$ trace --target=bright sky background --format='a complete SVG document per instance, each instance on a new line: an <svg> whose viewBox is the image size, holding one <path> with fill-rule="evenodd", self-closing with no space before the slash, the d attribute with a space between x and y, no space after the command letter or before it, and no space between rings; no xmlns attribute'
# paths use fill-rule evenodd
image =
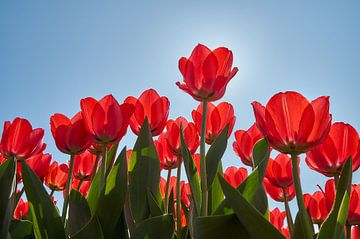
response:
<svg viewBox="0 0 360 239"><path fill-rule="evenodd" d="M80 99L89 96L99 98L111 92L121 103L128 95L139 96L142 91L151 87L171 100L170 118L175 118L181 115L191 119L191 110L197 106L197 102L176 87L174 83L182 78L176 65L180 56L189 56L196 43L206 44L211 48L225 46L231 49L234 55L234 65L239 67L239 72L231 82L223 100L233 103L237 117L235 129L247 129L254 121L251 102L255 100L265 104L272 95L280 91L293 90L300 92L311 100L322 95L329 95L334 121L345 121L360 130L359 85L360 65L360 1L300 1L240 1L177 1L111 1L101 2L80 0L76 1L15 1L5 0L0 2L0 80L1 84L0 105L0 123L18 116L28 118L34 127L43 127L46 131L47 152L52 153L56 161L64 162L69 158L56 150L49 128L49 119L52 114L60 112L70 116L78 112ZM317 190L316 184L324 185L326 178L308 169L302 160L301 176L305 193ZM230 147L222 161L225 166L242 165ZM135 142L131 130L120 146L128 145L130 149ZM360 183L360 175L358 171L354 176L355 183ZM283 205L271 201L271 207Z"/></svg>

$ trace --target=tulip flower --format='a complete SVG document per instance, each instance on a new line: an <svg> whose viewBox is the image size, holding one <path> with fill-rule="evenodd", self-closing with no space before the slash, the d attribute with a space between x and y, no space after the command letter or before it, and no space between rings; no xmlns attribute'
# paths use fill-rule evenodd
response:
<svg viewBox="0 0 360 239"><path fill-rule="evenodd" d="M50 166L51 158L51 154L47 153L46 154L42 153L41 153L34 155L27 159L26 162L28 165L34 172L38 177L40 181L43 181L48 172ZM18 182L20 182L22 175L22 162L18 162L17 166Z"/></svg>
<svg viewBox="0 0 360 239"><path fill-rule="evenodd" d="M235 152L240 158L243 163L248 166L253 167L253 154L252 156L254 146L259 140L263 138L263 137L256 125L257 124L253 124L249 129L245 130L239 130L235 132L235 142L233 142L233 149Z"/></svg>
<svg viewBox="0 0 360 239"><path fill-rule="evenodd" d="M233 166L229 167L225 170L224 175L225 180L231 185L236 188L247 178L248 174L247 169L242 167L238 168L237 168Z"/></svg>
<svg viewBox="0 0 360 239"><path fill-rule="evenodd" d="M317 191L313 194L304 194L304 199L305 205L310 216L314 224L319 224L319 225L323 223L327 217L329 213L329 211L326 204L326 201L324 193L319 191Z"/></svg>
<svg viewBox="0 0 360 239"><path fill-rule="evenodd" d="M175 120L170 120L167 122L166 129L166 138L170 149L172 153L176 155L181 156L181 150L180 129L180 125L182 125L185 141L187 145L189 150L192 154L195 152L199 145L199 136L195 126L193 122L188 122L185 118L181 117L179 117Z"/></svg>
<svg viewBox="0 0 360 239"><path fill-rule="evenodd" d="M84 181L76 179L74 179L72 185L71 184L71 189L77 190L85 197L87 196L91 183L90 181Z"/></svg>
<svg viewBox="0 0 360 239"><path fill-rule="evenodd" d="M57 148L62 152L66 154L72 155L81 153L89 147L91 143L91 139L86 129L84 121L80 112L70 119L64 115L59 113L54 114L50 119L51 131L55 141Z"/></svg>
<svg viewBox="0 0 360 239"><path fill-rule="evenodd" d="M19 220L25 219L27 217L29 209L29 204L28 202L24 202L23 199L20 198L20 199L16 207L13 215L14 219Z"/></svg>
<svg viewBox="0 0 360 239"><path fill-rule="evenodd" d="M232 105L226 102L222 102L216 106L212 103L208 103L208 106L206 118L206 128L205 139L207 144L211 145L226 126L229 125L228 133L228 137L231 135L235 121L236 117L234 115L234 110ZM192 117L196 127L199 133L201 132L202 121L203 103L200 103L197 109L192 111Z"/></svg>
<svg viewBox="0 0 360 239"><path fill-rule="evenodd" d="M126 103L120 105L112 95L107 95L98 101L93 98L89 97L81 100L81 110L82 116L85 122L86 127L89 133L92 137L95 142L102 144L109 144L117 142L124 136L127 130L129 123L130 118L134 110L134 106L130 104Z"/></svg>
<svg viewBox="0 0 360 239"><path fill-rule="evenodd" d="M351 239L360 239L360 227L359 225L357 226L352 226L351 231Z"/></svg>
<svg viewBox="0 0 360 239"><path fill-rule="evenodd" d="M159 137L154 143L159 157L161 169L170 170L176 168L178 164L178 156L172 153L172 152L168 145L165 132L164 134L163 132Z"/></svg>
<svg viewBox="0 0 360 239"><path fill-rule="evenodd" d="M25 119L20 118L16 118L11 122L7 121L4 123L4 127L0 143L0 153L6 158L13 158L11 157L21 158L25 159L30 157L43 151L47 145L43 143L44 130L40 128L33 129L29 121Z"/></svg>
<svg viewBox="0 0 360 239"><path fill-rule="evenodd" d="M291 163L291 158L289 157L285 154L278 154L274 160L270 158L268 162L268 166L266 172L266 177L269 181L271 183L276 187L285 188L292 184L293 184L292 168ZM298 160L298 165L299 163L299 158Z"/></svg>
<svg viewBox="0 0 360 239"><path fill-rule="evenodd" d="M270 223L276 228L277 228L280 232L284 224L284 220L286 216L286 212L284 211L282 212L278 209L280 208L276 208L271 211L270 212Z"/></svg>
<svg viewBox="0 0 360 239"><path fill-rule="evenodd" d="M265 107L256 101L252 103L256 120L257 126L261 132L267 139L272 147L283 153L294 154L299 154L308 151L323 142L330 129L332 116L329 113L329 97L322 96L310 102L303 96L296 92L287 92L283 93L278 93L271 98Z"/></svg>
<svg viewBox="0 0 360 239"><path fill-rule="evenodd" d="M267 193L272 199L278 202L283 202L285 201L285 197L286 195L286 199L289 201L293 200L295 197L295 189L293 184L287 187L286 188L285 190L286 194L284 194L283 189L275 186L269 182L270 181L266 178L264 178L263 181L264 186Z"/></svg>
<svg viewBox="0 0 360 239"><path fill-rule="evenodd" d="M79 180L85 181L89 181L90 180L92 176L93 170L96 160L96 156L87 151L86 151L81 154L75 155L74 160L74 162L73 177Z"/></svg>
<svg viewBox="0 0 360 239"><path fill-rule="evenodd" d="M2 155L0 153L0 165L6 161L8 159L6 158Z"/></svg>
<svg viewBox="0 0 360 239"><path fill-rule="evenodd" d="M67 164L60 164L59 166L57 162L53 162L50 166L49 170L46 176L45 177L45 184L53 191L61 191L65 189L66 184L67 180L68 172L69 169Z"/></svg>
<svg viewBox="0 0 360 239"><path fill-rule="evenodd" d="M222 98L225 92L227 85L237 72L239 68L233 67L232 69L233 57L232 51L224 47L220 47L212 51L204 45L198 44L194 49L189 58L182 57L179 61L179 69L183 77L184 81L183 83L178 82L176 83L179 88L192 96L195 100L202 101L205 99L209 101L214 101Z"/></svg>
<svg viewBox="0 0 360 239"><path fill-rule="evenodd" d="M330 177L335 176L339 176L348 158L351 157L352 159L352 170L355 171L359 168L360 164L360 141L358 133L351 125L339 122L332 124L329 133L324 142L313 149L306 154L306 162L309 167L314 170L326 176Z"/></svg>
<svg viewBox="0 0 360 239"><path fill-rule="evenodd" d="M152 136L156 136L160 134L163 130L165 128L168 117L170 103L167 97L164 96L160 97L158 93L153 89L148 89L142 93L138 99L132 96L127 97L124 102L130 104L134 106L134 113L130 119L130 127L134 134L139 135L141 128L146 117L148 120Z"/></svg>

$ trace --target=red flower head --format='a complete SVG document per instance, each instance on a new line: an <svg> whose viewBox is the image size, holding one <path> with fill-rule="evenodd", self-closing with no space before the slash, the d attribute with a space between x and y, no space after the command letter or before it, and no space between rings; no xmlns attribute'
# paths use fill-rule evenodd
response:
<svg viewBox="0 0 360 239"><path fill-rule="evenodd" d="M23 199L20 198L20 199L16 207L13 215L14 219L19 220L25 219L27 217L29 209L29 206L28 202L24 202Z"/></svg>
<svg viewBox="0 0 360 239"><path fill-rule="evenodd" d="M352 226L351 233L351 239L360 239L360 226L358 225L356 226Z"/></svg>
<svg viewBox="0 0 360 239"><path fill-rule="evenodd" d="M51 154L47 153L45 154L42 153L35 155L27 159L27 163L29 166L36 174L40 180L41 181L43 181L48 172L50 166L51 158L52 158Z"/></svg>
<svg viewBox="0 0 360 239"><path fill-rule="evenodd" d="M158 93L153 89L148 89L142 93L138 99L134 97L130 96L126 98L124 102L133 105L135 109L133 114L130 119L130 127L135 134L139 135L142 125L144 121L145 117L147 117L151 131L152 135L155 136L159 135L165 127L168 118L169 110L170 103L167 97L164 96L160 97Z"/></svg>
<svg viewBox="0 0 360 239"><path fill-rule="evenodd" d="M247 178L248 174L247 169L242 167L238 168L237 168L233 166L229 167L225 170L224 175L225 180L234 187L236 188Z"/></svg>
<svg viewBox="0 0 360 239"><path fill-rule="evenodd" d="M86 129L84 120L83 120L80 112L70 119L64 115L59 113L54 114L50 119L51 131L57 147L61 152L68 154L78 154L82 152L88 148L91 143L91 139Z"/></svg>
<svg viewBox="0 0 360 239"><path fill-rule="evenodd" d="M159 190L162 197L163 198L165 197L166 183L166 179L165 179L162 177L160 177L159 185L159 189L161 190Z"/></svg>
<svg viewBox="0 0 360 239"><path fill-rule="evenodd" d="M254 146L259 140L263 138L262 134L260 132L254 123L248 130L239 130L235 132L235 138L236 140L237 141L233 142L233 149L235 152L240 158L243 163L248 166L253 167L253 159L252 155Z"/></svg>
<svg viewBox="0 0 360 239"><path fill-rule="evenodd" d="M198 44L194 49L189 58L182 57L179 61L179 69L183 77L184 83L176 82L177 86L185 92L191 95L195 100L202 101L206 99L209 101L215 101L219 99L224 95L227 85L237 72L238 68L236 67L232 68L233 58L232 51L224 47L220 47L212 51L204 45Z"/></svg>
<svg viewBox="0 0 360 239"><path fill-rule="evenodd" d="M120 105L112 95L107 95L98 101L90 97L80 100L82 116L85 122L88 131L94 140L98 143L104 144L105 143L114 143L119 141L125 135L129 122L131 116L134 110L134 106L130 104L125 103Z"/></svg>
<svg viewBox="0 0 360 239"><path fill-rule="evenodd" d="M352 156L352 160L353 164L352 167L353 171L357 170L360 165L360 145L359 136L357 132L351 125L338 122L332 125L329 133L324 142L313 149L306 154L306 162L310 168L319 172L326 176L330 177L340 174L345 163L348 158Z"/></svg>
<svg viewBox="0 0 360 239"><path fill-rule="evenodd" d="M67 179L68 171L68 165L64 164L60 164L59 166L57 162L53 162L50 166L48 173L45 178L45 184L52 190L57 191L61 191L65 189Z"/></svg>
<svg viewBox="0 0 360 239"><path fill-rule="evenodd" d="M0 165L6 161L8 159L6 158L0 154Z"/></svg>
<svg viewBox="0 0 360 239"><path fill-rule="evenodd" d="M75 155L74 160L73 177L77 179L85 181L89 181L91 179L92 173L96 160L96 156L92 154L88 151L86 151L81 154L77 155Z"/></svg>
<svg viewBox="0 0 360 239"><path fill-rule="evenodd" d="M156 141L154 142L156 147L157 152L159 157L161 169L169 170L172 169L177 168L178 162L178 157L174 154L170 150L167 142L165 133L162 133Z"/></svg>
<svg viewBox="0 0 360 239"><path fill-rule="evenodd" d="M188 123L186 119L182 117L178 117L175 121L170 119L167 123L166 128L167 129L166 136L167 142L173 154L180 156L181 154L181 148L180 129L180 125L182 125L185 141L187 145L189 150L192 154L195 152L199 145L199 136L195 126L192 122Z"/></svg>
<svg viewBox="0 0 360 239"><path fill-rule="evenodd" d="M276 228L277 228L280 232L283 227L285 216L286 218L286 213L285 211L281 212L278 208L273 209L275 210L270 211L270 223Z"/></svg>
<svg viewBox="0 0 360 239"><path fill-rule="evenodd" d="M15 118L12 123L8 121L4 122L4 127L0 144L0 152L4 157L9 158L13 157L22 158L26 159L30 157L43 151L47 145L43 143L44 130L40 128L33 129L31 125L28 120L20 118Z"/></svg>
<svg viewBox="0 0 360 239"><path fill-rule="evenodd" d="M327 209L330 211L333 205L333 203L335 199L336 192L335 183L334 179L331 179L327 181L325 185L325 196Z"/></svg>
<svg viewBox="0 0 360 239"><path fill-rule="evenodd" d="M225 127L229 124L228 138L231 135L235 121L236 117L234 115L234 110L232 105L226 102L222 102L216 106L210 102L208 105L208 112L206 116L206 143L210 145L214 142L217 137ZM197 108L197 109L192 111L192 117L198 132L201 132L202 120L202 111L203 105L201 102Z"/></svg>
<svg viewBox="0 0 360 239"><path fill-rule="evenodd" d="M353 184L351 188L350 201L349 205L348 218L348 223L351 225L360 225L360 184Z"/></svg>
<svg viewBox="0 0 360 239"><path fill-rule="evenodd" d="M283 227L281 230L281 232L285 238L290 239L290 232L288 227Z"/></svg>
<svg viewBox="0 0 360 239"><path fill-rule="evenodd" d="M263 181L264 186L267 193L272 199L278 202L284 202L285 200L283 189L284 188L277 187L270 183L270 181L266 178L264 178ZM295 196L295 188L293 184L292 184L285 188L286 196L288 200L289 201L293 200Z"/></svg>
<svg viewBox="0 0 360 239"><path fill-rule="evenodd" d="M325 196L323 192L318 191L313 194L314 195L308 194L304 194L304 202L308 212L314 224L322 224L328 216L329 212L328 208L327 208Z"/></svg>
<svg viewBox="0 0 360 239"><path fill-rule="evenodd" d="M74 179L71 186L71 189L78 190L79 188L79 192L85 197L86 197L90 187L91 183L90 181L83 181L80 186L80 189L79 186L80 180L76 179Z"/></svg>
<svg viewBox="0 0 360 239"><path fill-rule="evenodd" d="M292 168L291 159L288 155L284 154L279 154L274 160L270 158L268 162L268 166L266 172L266 177L269 181L271 183L275 186L280 188L287 187L293 183ZM298 157L298 165L300 161Z"/></svg>
<svg viewBox="0 0 360 239"><path fill-rule="evenodd" d="M329 131L332 117L329 113L329 98L324 96L318 98L310 102L303 96L296 92L287 92L283 93L278 93L271 98L265 107L256 101L252 103L256 120L257 127L268 140L271 146L282 153L297 154L303 153L313 148L323 142Z"/></svg>

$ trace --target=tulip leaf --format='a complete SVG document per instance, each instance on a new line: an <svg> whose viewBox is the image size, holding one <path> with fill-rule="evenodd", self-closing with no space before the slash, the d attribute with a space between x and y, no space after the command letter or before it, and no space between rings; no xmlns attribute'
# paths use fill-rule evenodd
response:
<svg viewBox="0 0 360 239"><path fill-rule="evenodd" d="M219 215L203 217L198 217L194 219L194 238L218 239L221 238L232 239L236 239L240 238L245 239L251 239L251 237L239 221L239 220L235 214L229 214L227 215Z"/></svg>
<svg viewBox="0 0 360 239"><path fill-rule="evenodd" d="M62 239L66 238L65 230L60 217L58 210L55 206L52 200L48 194L40 181L37 176L27 164L24 159L22 162L22 174L23 182L26 194L28 200L33 222L34 233L36 238L41 239L51 238L52 239Z"/></svg>
<svg viewBox="0 0 360 239"><path fill-rule="evenodd" d="M127 189L127 171L126 150L125 146L119 155L107 178L105 189L102 193L99 198L97 207L95 215L97 215L102 228L103 234L105 238L111 238L113 234L118 220L120 216L124 206Z"/></svg>
<svg viewBox="0 0 360 239"><path fill-rule="evenodd" d="M246 200L254 205L258 210L264 214L267 207L267 197L263 197L265 196L262 182L265 175L266 170L270 153L269 146L268 142L264 139L258 141L255 145L253 150L254 166L255 167L253 171L237 188L237 189L243 196ZM226 203L225 199L219 206L213 214L219 215L223 214L232 213L233 211Z"/></svg>
<svg viewBox="0 0 360 239"><path fill-rule="evenodd" d="M150 190L151 189L148 189L147 194L149 205L150 212L152 216L160 216L164 214L162 210L158 204L154 196Z"/></svg>
<svg viewBox="0 0 360 239"><path fill-rule="evenodd" d="M34 238L33 231L33 223L27 220L13 220L11 223L9 230L11 237L12 238L16 239L17 238L26 239L30 239Z"/></svg>
<svg viewBox="0 0 360 239"><path fill-rule="evenodd" d="M69 216L67 224L67 231L69 235L72 235L79 231L86 225L88 224L91 219L91 212L89 207L87 201L80 192L76 190L72 190L70 194L69 207Z"/></svg>
<svg viewBox="0 0 360 239"><path fill-rule="evenodd" d="M132 152L129 164L129 187L130 203L131 209L135 222L140 222L145 219L150 215L150 212L148 204L147 193L148 187L159 202L162 200L159 192L160 170L160 165L157 153L151 134L148 121L145 119Z"/></svg>
<svg viewBox="0 0 360 239"><path fill-rule="evenodd" d="M209 214L212 214L219 206L224 199L224 195L222 191L220 183L218 177L215 177L213 181L212 187L210 188L209 193ZM223 170L221 162L219 162L218 167L217 173L220 175L223 175Z"/></svg>
<svg viewBox="0 0 360 239"><path fill-rule="evenodd" d="M319 232L318 238L323 239L340 238L346 221L348 211L350 194L351 189L352 171L352 160L350 157L345 164L341 174L337 189L334 203L332 208L327 218L322 225Z"/></svg>
<svg viewBox="0 0 360 239"><path fill-rule="evenodd" d="M298 212L295 219L294 228L294 232L292 236L294 237L291 239L307 239L306 235L301 224L300 215ZM310 221L311 221L311 219L308 213L307 216L308 216Z"/></svg>
<svg viewBox="0 0 360 239"><path fill-rule="evenodd" d="M217 172L219 163L221 160L226 149L228 140L228 136L229 124L227 124L227 125L218 136L210 147L206 155L206 160L207 184L208 189L210 189L212 185Z"/></svg>
<svg viewBox="0 0 360 239"><path fill-rule="evenodd" d="M133 235L130 237L133 239L172 239L174 234L175 226L175 224L174 219L172 215L163 215L161 216L153 217L145 220L138 224Z"/></svg>
<svg viewBox="0 0 360 239"><path fill-rule="evenodd" d="M0 196L0 238L6 238L7 236L11 218L14 199L15 195L16 173L15 174L16 168L16 164L14 158L10 158L0 165L0 187L1 191Z"/></svg>
<svg viewBox="0 0 360 239"><path fill-rule="evenodd" d="M115 239L119 238L124 239L129 239L128 230L125 220L124 213L122 213L118 220L115 228L113 237L111 238Z"/></svg>
<svg viewBox="0 0 360 239"><path fill-rule="evenodd" d="M87 198L88 204L93 215L95 213L99 197L104 190L103 188L101 191L100 186L101 176L101 172L102 171L98 170L95 175L90 185L89 192L88 190Z"/></svg>
<svg viewBox="0 0 360 239"><path fill-rule="evenodd" d="M229 184L223 177L219 175L219 180L228 203L234 211L239 220L243 226L249 233L252 239L263 239L265 234L267 239L284 239L285 237L267 220L265 218L253 205L251 205L243 195Z"/></svg>
<svg viewBox="0 0 360 239"><path fill-rule="evenodd" d="M192 194L194 206L197 216L200 212L201 198L201 193L200 180L198 172L193 159L190 152L189 151L184 137L182 125L181 127L180 134L182 151L182 155L185 169L190 186L190 187Z"/></svg>
<svg viewBox="0 0 360 239"><path fill-rule="evenodd" d="M95 216L91 218L91 219L82 229L71 237L71 239L85 239L92 238L103 239L105 238L102 232L101 226L99 221L97 217Z"/></svg>

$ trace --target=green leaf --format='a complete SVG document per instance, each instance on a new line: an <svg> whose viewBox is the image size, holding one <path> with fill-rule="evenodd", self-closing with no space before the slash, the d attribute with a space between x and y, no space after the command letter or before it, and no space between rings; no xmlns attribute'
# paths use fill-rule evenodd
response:
<svg viewBox="0 0 360 239"><path fill-rule="evenodd" d="M9 231L11 236L11 238L18 239L16 238L27 239L32 239L34 238L33 231L33 225L30 221L26 220L13 220L11 223Z"/></svg>
<svg viewBox="0 0 360 239"><path fill-rule="evenodd" d="M147 192L147 194L151 216L159 216L164 214L163 211L158 204L154 196L150 190L150 188Z"/></svg>
<svg viewBox="0 0 360 239"><path fill-rule="evenodd" d="M10 158L0 165L0 187L1 191L0 196L0 238L6 238L7 236L11 218L15 194L16 174L15 175L16 168L16 164L14 158Z"/></svg>
<svg viewBox="0 0 360 239"><path fill-rule="evenodd" d="M97 220L99 219L95 216L91 218L91 219L82 229L71 237L71 239L86 239L93 238L100 239L104 239L104 238L99 220Z"/></svg>
<svg viewBox="0 0 360 239"><path fill-rule="evenodd" d="M265 219L263 215L252 206L245 198L241 193L234 188L221 176L219 176L221 186L226 197L226 200L233 209L240 222L249 233L252 239L263 239L265 234L267 239L283 239L285 238L269 221Z"/></svg>
<svg viewBox="0 0 360 239"><path fill-rule="evenodd" d="M90 185L89 192L88 190L87 198L88 204L93 215L95 213L99 198L104 189L102 191L100 188L101 175L101 171L99 170L98 170L95 175Z"/></svg>
<svg viewBox="0 0 360 239"><path fill-rule="evenodd" d="M181 127L180 134L182 151L182 155L185 169L190 186L192 194L193 202L195 211L198 216L200 212L201 200L201 193L200 180L198 172L190 152L189 152L184 136L182 126Z"/></svg>
<svg viewBox="0 0 360 239"><path fill-rule="evenodd" d="M222 191L220 183L218 177L215 177L211 188L208 195L209 197L209 215L211 215L219 206L224 200L224 195ZM223 170L221 162L219 162L218 167L217 173L220 175L223 175Z"/></svg>
<svg viewBox="0 0 360 239"><path fill-rule="evenodd" d="M251 237L239 221L235 214L230 214L228 215L221 215L202 217L198 217L194 219L194 234L193 238L220 239L218 238L235 239L239 239L237 238L246 239L251 239Z"/></svg>
<svg viewBox="0 0 360 239"><path fill-rule="evenodd" d="M175 223L172 215L163 215L161 216L153 217L145 220L138 224L135 230L134 235L130 238L135 239L172 239L174 234L175 227Z"/></svg>
<svg viewBox="0 0 360 239"><path fill-rule="evenodd" d="M79 231L86 225L88 224L91 219L91 212L86 199L84 198L80 192L76 190L72 190L70 194L69 207L69 216L67 224L67 231L69 235L72 235Z"/></svg>
<svg viewBox="0 0 360 239"><path fill-rule="evenodd" d="M307 239L305 233L302 228L303 228L301 224L300 216L298 212L295 219L294 228L294 232L292 236L293 236L292 239ZM311 220L311 219L309 215L307 213L307 217L308 215L310 222Z"/></svg>
<svg viewBox="0 0 360 239"><path fill-rule="evenodd" d="M40 181L36 175L32 170L27 164L24 159L22 162L22 174L23 182L27 198L29 202L29 206L32 216L33 223L34 233L37 239L43 239L47 238L56 239L62 239L66 238L65 230L60 217L58 211L53 202Z"/></svg>
<svg viewBox="0 0 360 239"><path fill-rule="evenodd" d="M210 189L212 185L218 169L219 162L221 162L221 158L222 158L227 146L228 138L229 123L227 125L218 136L210 147L206 155L206 159L207 181L207 185L208 189Z"/></svg>
<svg viewBox="0 0 360 239"><path fill-rule="evenodd" d="M269 149L269 145L265 139L263 139L258 141L255 145L253 150L254 166L255 167L252 173L238 186L237 190L242 193L243 197L252 204L263 213L266 211L267 203L267 197L264 197L264 191L262 182L265 175L269 157L270 152ZM215 215L219 215L233 213L233 210L227 205L225 199L219 206L213 214ZM265 201L262 201L261 198Z"/></svg>
<svg viewBox="0 0 360 239"><path fill-rule="evenodd" d="M128 231L125 220L124 213L122 213L118 220L118 221L115 228L114 234L112 238L113 239L119 239L117 238L125 239L129 239Z"/></svg>
<svg viewBox="0 0 360 239"><path fill-rule="evenodd" d="M159 191L160 171L160 165L156 149L153 142L149 125L147 119L145 119L134 147L129 164L129 192L131 204L131 209L135 221L140 222L148 217L150 213L147 197L147 191L149 187L151 191L155 196L157 201L160 202L161 198Z"/></svg>
<svg viewBox="0 0 360 239"><path fill-rule="evenodd" d="M112 145L111 146L109 151L108 149L107 156L107 161L106 163L107 167L107 171L106 169L107 174L105 175L108 175L109 174L114 162L116 157L116 153L119 145L120 144L116 143Z"/></svg>
<svg viewBox="0 0 360 239"><path fill-rule="evenodd" d="M338 185L334 203L329 215L325 221L322 225L319 232L318 238L323 239L340 238L342 232L346 221L348 210L350 194L351 187L352 173L352 160L353 159L349 158L346 163L342 171Z"/></svg>
<svg viewBox="0 0 360 239"><path fill-rule="evenodd" d="M127 188L127 169L126 152L126 148L124 148L119 155L107 178L105 190L99 198L98 204L95 215L97 215L102 228L103 234L105 238L111 238L113 234L118 220L120 216L124 206L126 196Z"/></svg>

